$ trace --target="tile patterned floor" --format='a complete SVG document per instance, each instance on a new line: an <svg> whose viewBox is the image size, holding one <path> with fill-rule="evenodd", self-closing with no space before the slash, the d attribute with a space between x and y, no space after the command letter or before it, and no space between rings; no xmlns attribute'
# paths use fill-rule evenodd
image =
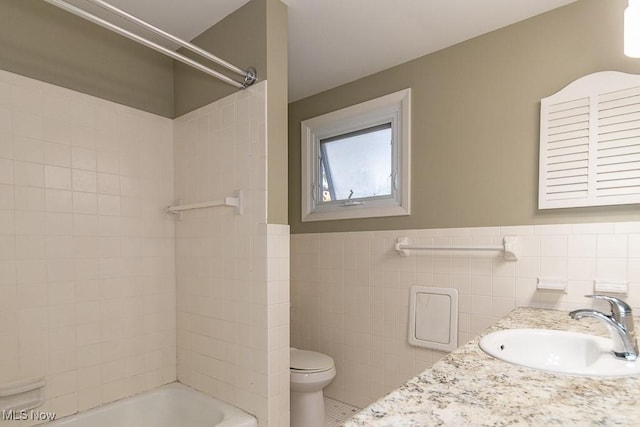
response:
<svg viewBox="0 0 640 427"><path fill-rule="evenodd" d="M326 422L327 427L338 427L361 409L345 403L329 398L325 396L324 399L325 404Z"/></svg>

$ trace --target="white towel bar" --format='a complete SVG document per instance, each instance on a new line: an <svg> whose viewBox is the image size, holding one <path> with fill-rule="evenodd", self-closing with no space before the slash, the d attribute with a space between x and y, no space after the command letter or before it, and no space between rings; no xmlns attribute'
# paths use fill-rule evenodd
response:
<svg viewBox="0 0 640 427"><path fill-rule="evenodd" d="M220 206L235 207L234 212L237 216L242 214L242 190L235 190L232 197L225 197L224 199L220 200L182 205L168 206L166 210L167 213L180 215L183 211L197 209Z"/></svg>
<svg viewBox="0 0 640 427"><path fill-rule="evenodd" d="M504 256L505 260L518 260L516 248L517 236L505 236L503 240L503 246L430 246L412 245L408 244L408 238L404 237L398 238L395 245L395 251L402 256L408 256L410 250L427 250L462 251L495 251L504 252Z"/></svg>

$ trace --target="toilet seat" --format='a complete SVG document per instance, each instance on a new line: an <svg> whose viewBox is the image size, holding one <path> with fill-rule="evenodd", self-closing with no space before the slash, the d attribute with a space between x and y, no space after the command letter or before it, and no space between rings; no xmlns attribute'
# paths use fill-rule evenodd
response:
<svg viewBox="0 0 640 427"><path fill-rule="evenodd" d="M300 374L307 374L320 373L325 372L331 369L332 368L326 369L322 369L308 370L300 369L290 368L290 372L293 374L299 373Z"/></svg>
<svg viewBox="0 0 640 427"><path fill-rule="evenodd" d="M334 362L332 358L322 353L291 348L290 351L290 369L292 373L300 373L304 374L317 373L328 371L334 368Z"/></svg>

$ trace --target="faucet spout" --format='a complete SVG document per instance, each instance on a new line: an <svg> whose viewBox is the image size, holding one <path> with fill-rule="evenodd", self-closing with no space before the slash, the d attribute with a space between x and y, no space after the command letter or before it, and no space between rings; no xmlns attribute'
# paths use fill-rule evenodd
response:
<svg viewBox="0 0 640 427"><path fill-rule="evenodd" d="M580 309L568 313L572 318L578 320L585 317L591 317L597 319L606 325L610 332L613 340L614 345L612 353L616 357L630 361L634 361L638 359L638 346L633 327L633 319L630 315L630 327L628 320L623 323L616 319L614 315L607 315L601 312L591 309Z"/></svg>

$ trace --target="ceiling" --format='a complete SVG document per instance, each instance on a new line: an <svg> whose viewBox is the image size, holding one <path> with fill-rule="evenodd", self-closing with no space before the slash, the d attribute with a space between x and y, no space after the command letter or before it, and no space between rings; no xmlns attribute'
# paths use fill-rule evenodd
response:
<svg viewBox="0 0 640 427"><path fill-rule="evenodd" d="M321 0L285 0L289 7L289 101L295 101L455 44L572 2L576 0ZM247 2L246 0L106 0L110 3L163 29L186 40L190 40ZM80 0L72 0L76 4L81 4Z"/></svg>

